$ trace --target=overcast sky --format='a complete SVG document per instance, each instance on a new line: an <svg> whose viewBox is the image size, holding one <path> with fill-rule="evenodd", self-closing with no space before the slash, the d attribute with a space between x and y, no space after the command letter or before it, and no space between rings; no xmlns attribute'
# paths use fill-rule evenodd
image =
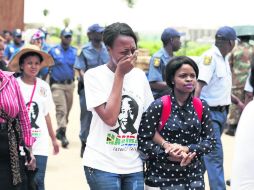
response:
<svg viewBox="0 0 254 190"><path fill-rule="evenodd" d="M203 28L215 28L225 25L231 26L236 25L254 24L254 0L137 0L133 8L128 8L124 0L25 0L25 23L36 22L43 23L47 26L54 25L62 27L64 18L70 18L71 22L70 27L76 27L79 23L85 28L93 23L97 23L104 25L119 21L128 23L131 27L137 31L158 32L169 26L176 27ZM44 18L43 13L43 9L48 9L49 11L47 18Z"/></svg>

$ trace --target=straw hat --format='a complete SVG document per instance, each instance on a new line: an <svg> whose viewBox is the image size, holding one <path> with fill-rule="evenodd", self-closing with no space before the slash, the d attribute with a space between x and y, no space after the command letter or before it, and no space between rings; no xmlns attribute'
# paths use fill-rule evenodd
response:
<svg viewBox="0 0 254 190"><path fill-rule="evenodd" d="M29 44L25 45L24 45L14 56L10 61L8 65L9 70L15 72L20 72L20 64L19 66L20 57L24 54L28 52L35 52L41 55L43 59L43 61L41 63L41 68L46 67L52 66L54 63L54 61L52 57L47 53L43 51L41 51L39 47L35 45Z"/></svg>

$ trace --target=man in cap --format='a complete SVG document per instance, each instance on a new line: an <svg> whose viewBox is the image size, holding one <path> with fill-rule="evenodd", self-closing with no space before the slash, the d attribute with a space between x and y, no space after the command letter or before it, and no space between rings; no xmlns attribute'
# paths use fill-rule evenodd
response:
<svg viewBox="0 0 254 190"><path fill-rule="evenodd" d="M81 124L80 135L81 143L82 143L80 156L82 157L86 144L86 140L89 132L91 120L92 118L92 114L91 112L87 110L86 105L85 93L84 88L83 76L85 72L89 69L96 67L100 65L105 64L109 61L109 57L107 49L104 44L102 40L104 28L97 24L93 24L89 28L88 27L87 34L89 41L88 43L84 45L79 56L76 57L74 68L78 70L79 76L78 88L78 92L80 100L80 107L81 111L80 118L80 126Z"/></svg>
<svg viewBox="0 0 254 190"><path fill-rule="evenodd" d="M148 74L148 79L155 99L160 97L168 91L168 87L165 81L164 76L164 70L166 65L173 56L173 52L178 51L181 46L180 37L183 35L176 30L172 28L166 28L163 32L161 36L161 40L163 44L163 48L162 48L152 56L150 60L150 64Z"/></svg>
<svg viewBox="0 0 254 190"><path fill-rule="evenodd" d="M202 99L206 100L210 108L211 120L212 120L211 124L213 125L214 133L216 140L216 146L214 150L208 154L204 156L204 160L206 168L208 173L210 188L212 190L226 190L224 177L223 162L223 152L221 140L221 135L226 124L227 116L228 112L228 108L231 103L231 101L236 104L240 106L240 100L236 97L231 95L232 80L229 62L226 56L229 52L231 52L235 45L235 41L237 38L235 30L232 27L225 26L218 29L215 36L215 45L210 49L204 53L201 57L199 64L199 75L198 82L197 86L195 90L195 96L200 97Z"/></svg>
<svg viewBox="0 0 254 190"><path fill-rule="evenodd" d="M69 113L71 109L73 101L73 93L75 85L74 84L74 71L73 67L77 53L77 49L71 46L72 36L72 31L68 28L66 28L61 31L60 39L61 37L61 44L52 47L49 53L53 58L55 63L53 67L50 68L50 84L52 92L53 98L56 108L56 117L58 128L56 132L56 136L58 140L60 140L63 148L67 148L69 142L66 137L66 128L68 123L68 119Z"/></svg>
<svg viewBox="0 0 254 190"><path fill-rule="evenodd" d="M12 34L13 36L13 43L11 43L5 48L4 55L5 59L8 61L17 53L24 44L22 40L22 31L19 29L15 29Z"/></svg>
<svg viewBox="0 0 254 190"><path fill-rule="evenodd" d="M251 38L251 35L237 35L240 40L240 41L236 47L230 55L229 60L229 61L231 68L233 82L232 85L232 93L237 97L244 103L245 95L246 93L248 96L248 93L244 91L244 88L248 74L250 68L253 55L253 49L254 47L249 42ZM234 104L230 105L230 106L228 118L228 128L225 134L232 136L234 136L236 131L237 125L241 115L242 111L239 107Z"/></svg>

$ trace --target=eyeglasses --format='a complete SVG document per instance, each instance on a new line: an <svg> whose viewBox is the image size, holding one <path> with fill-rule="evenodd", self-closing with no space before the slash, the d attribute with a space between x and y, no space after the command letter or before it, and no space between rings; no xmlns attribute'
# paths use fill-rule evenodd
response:
<svg viewBox="0 0 254 190"><path fill-rule="evenodd" d="M69 39L67 38L72 38L72 36L64 36L64 38Z"/></svg>

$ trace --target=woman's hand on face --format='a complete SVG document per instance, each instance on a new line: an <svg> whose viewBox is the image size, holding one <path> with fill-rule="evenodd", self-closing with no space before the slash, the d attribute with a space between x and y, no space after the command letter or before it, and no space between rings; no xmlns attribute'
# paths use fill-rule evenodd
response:
<svg viewBox="0 0 254 190"><path fill-rule="evenodd" d="M117 64L116 72L118 72L120 74L124 75L131 71L134 67L135 66L135 62L137 59L137 55L135 52L134 54L125 56L121 59L119 61Z"/></svg>

